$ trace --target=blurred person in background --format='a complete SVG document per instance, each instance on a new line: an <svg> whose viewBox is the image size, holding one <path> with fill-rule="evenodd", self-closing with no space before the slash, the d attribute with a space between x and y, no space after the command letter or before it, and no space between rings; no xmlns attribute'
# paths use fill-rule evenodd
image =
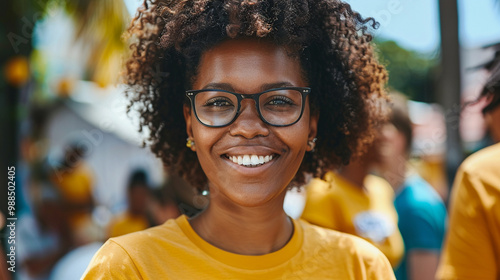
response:
<svg viewBox="0 0 500 280"><path fill-rule="evenodd" d="M387 257L394 268L398 265L404 253L404 247L402 238L397 226L398 218L393 203L394 193L388 182L382 178L369 173L380 160L378 143L374 142L369 148L368 152L340 169L339 172L331 171L326 173L323 180L317 178L312 180L306 187L306 201L304 210L301 218L313 224L362 237L380 249Z"/></svg>
<svg viewBox="0 0 500 280"><path fill-rule="evenodd" d="M415 280L434 279L438 264L441 248L445 233L446 221L446 208L439 194L413 170L407 167L412 145L412 124L408 114L407 100L402 94L391 94L392 108L389 118L389 122L382 128L379 143L381 151L382 159L378 165L378 172L391 184L396 194L394 204L399 217L398 226L404 241L405 249L405 254L400 264L395 271L397 280L404 280L408 279Z"/></svg>
<svg viewBox="0 0 500 280"><path fill-rule="evenodd" d="M461 165L455 178L450 199L450 219L449 228L438 270L437 278L442 280L455 279L473 279L496 280L500 278L500 143L496 143L475 153L467 158ZM482 111L486 120L492 137L496 142L500 141L500 59L497 59L492 69L491 74L484 87L480 97L486 99L487 104Z"/></svg>
<svg viewBox="0 0 500 280"><path fill-rule="evenodd" d="M108 237L114 237L134 232L143 230L151 226L150 218L148 216L148 210L151 200L151 192L148 181L147 173L143 170L139 169L132 172L129 179L127 189L127 194L128 206L125 212L121 213L110 222L108 233Z"/></svg>
<svg viewBox="0 0 500 280"><path fill-rule="evenodd" d="M500 142L500 127L499 123L500 119L500 96L499 92L500 82L500 75L499 71L500 65L500 51L497 52L496 65L496 69L493 70L491 75L481 94L481 97L486 98L487 104L483 109L482 112L486 122L487 127L489 134L494 144Z"/></svg>
<svg viewBox="0 0 500 280"><path fill-rule="evenodd" d="M70 227L66 222L64 208L62 199L57 189L47 182L41 181L37 184L31 186L31 193L33 209L33 214L26 213L19 218L16 234L16 246L17 260L20 264L19 269L16 273L16 279L47 279L55 263L69 251L74 246L74 242Z"/></svg>
<svg viewBox="0 0 500 280"><path fill-rule="evenodd" d="M151 216L153 225L160 225L167 221L167 220L176 218L181 215L181 212L178 205L178 201L176 193L177 185L185 186L185 182L178 176L174 175L169 175L167 182L163 186L152 191L153 194L149 209L151 213Z"/></svg>
<svg viewBox="0 0 500 280"><path fill-rule="evenodd" d="M93 172L84 160L85 154L85 146L77 142L73 142L65 147L63 157L59 166L54 167L51 177L51 181L57 188L62 197L64 208L63 210L66 215L67 222L71 228L72 233L74 240L76 246L83 245L101 239L102 235L101 231L95 224L92 219L92 212L94 208L93 188L94 184Z"/></svg>

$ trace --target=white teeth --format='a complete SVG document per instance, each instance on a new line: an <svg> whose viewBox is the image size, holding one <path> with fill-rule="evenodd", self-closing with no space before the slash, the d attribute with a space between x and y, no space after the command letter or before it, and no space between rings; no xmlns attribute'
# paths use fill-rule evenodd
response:
<svg viewBox="0 0 500 280"><path fill-rule="evenodd" d="M251 160L251 164L253 165L257 165L259 164L259 160L258 156L254 155L252 155L250 159Z"/></svg>
<svg viewBox="0 0 500 280"><path fill-rule="evenodd" d="M227 157L233 162L239 165L250 166L256 166L264 164L272 160L274 156L270 155L263 156L251 155L243 155L241 156L231 156Z"/></svg>
<svg viewBox="0 0 500 280"><path fill-rule="evenodd" d="M251 163L250 156L248 155L244 155L243 158L243 165L250 165Z"/></svg>

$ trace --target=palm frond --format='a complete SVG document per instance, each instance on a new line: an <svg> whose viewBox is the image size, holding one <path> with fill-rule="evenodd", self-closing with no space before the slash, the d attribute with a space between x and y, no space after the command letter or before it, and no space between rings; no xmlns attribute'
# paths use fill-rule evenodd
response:
<svg viewBox="0 0 500 280"><path fill-rule="evenodd" d="M94 81L103 86L116 82L121 65L120 63L121 57L126 48L125 44L121 37L127 26L130 20L130 16L123 1L124 0L69 0L67 3L67 10L74 20L76 27L76 39L85 42L90 49L91 54L87 66L88 73Z"/></svg>

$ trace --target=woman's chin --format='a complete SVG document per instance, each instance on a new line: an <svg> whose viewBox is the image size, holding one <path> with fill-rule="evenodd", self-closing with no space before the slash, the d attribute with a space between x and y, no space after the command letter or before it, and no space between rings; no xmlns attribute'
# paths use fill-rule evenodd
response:
<svg viewBox="0 0 500 280"><path fill-rule="evenodd" d="M266 187L262 186L246 185L238 187L233 185L230 190L222 190L219 192L215 192L211 188L211 199L210 197L212 203L217 200L223 200L236 206L247 207L256 207L266 205L274 201L278 202L280 195L285 190L278 190L272 191L268 186Z"/></svg>

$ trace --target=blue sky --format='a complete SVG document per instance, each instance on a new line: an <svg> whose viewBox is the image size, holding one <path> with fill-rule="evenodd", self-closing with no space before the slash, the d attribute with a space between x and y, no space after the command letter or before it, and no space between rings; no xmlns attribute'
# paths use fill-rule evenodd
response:
<svg viewBox="0 0 500 280"><path fill-rule="evenodd" d="M490 0L461 0L460 3L461 26L461 34L463 43L466 47L469 45L473 47L479 45L489 44L493 43L500 42L500 1Z"/></svg>
<svg viewBox="0 0 500 280"><path fill-rule="evenodd" d="M364 16L373 16L381 23L381 27L376 31L376 35L384 38L395 40L403 47L427 53L432 52L438 48L440 42L438 0L348 0L354 10L358 11ZM463 47L470 48L482 46L500 41L500 6L494 0L458 0L459 10L460 42Z"/></svg>
<svg viewBox="0 0 500 280"><path fill-rule="evenodd" d="M395 40L403 47L425 53L433 53L438 47L440 42L439 25L438 0L345 0L352 5L353 9L359 12L365 17L370 16L374 17L381 23L381 27L376 31L376 35L383 38ZM500 0L459 0L460 41L463 47L472 48L482 46L500 41ZM125 0L128 7L135 15L135 10L142 1L138 0Z"/></svg>

